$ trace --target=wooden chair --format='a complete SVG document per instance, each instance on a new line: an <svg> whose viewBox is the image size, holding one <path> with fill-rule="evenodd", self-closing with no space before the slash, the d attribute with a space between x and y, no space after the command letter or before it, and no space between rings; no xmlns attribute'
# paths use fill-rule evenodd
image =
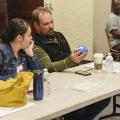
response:
<svg viewBox="0 0 120 120"><path fill-rule="evenodd" d="M117 113L117 108L120 108L120 105L117 103L117 97L120 97L120 94L118 94L113 96L113 103L112 103L113 110L111 114L105 116L100 117L99 120L105 119L105 118L109 118L110 117L120 116L120 113ZM115 55L115 56L112 56L115 57L116 55L117 57L119 56L120 57L120 52L115 50L110 47L110 40L109 40L109 36L108 36L107 30L105 29L106 34L108 39L107 42L108 41L109 49L110 49L110 51L112 53L112 55ZM119 59L118 57L117 59ZM117 55L119 55L117 56Z"/></svg>

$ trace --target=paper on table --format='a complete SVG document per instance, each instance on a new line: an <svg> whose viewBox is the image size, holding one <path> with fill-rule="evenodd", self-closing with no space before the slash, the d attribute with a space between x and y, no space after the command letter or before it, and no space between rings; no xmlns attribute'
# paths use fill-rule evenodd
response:
<svg viewBox="0 0 120 120"><path fill-rule="evenodd" d="M76 73L75 72L80 70L83 71L88 71L93 69L94 67L94 63L92 62L93 63L89 63L82 65L70 68L64 70L64 72L72 73Z"/></svg>
<svg viewBox="0 0 120 120"><path fill-rule="evenodd" d="M113 72L116 73L120 73L120 62L113 62ZM103 69L105 72L105 62L107 61L104 61L103 64Z"/></svg>
<svg viewBox="0 0 120 120"><path fill-rule="evenodd" d="M32 103L28 102L25 106L19 108L7 107L0 107L0 118L6 116L10 114L21 110L25 108L30 107L34 105L34 103Z"/></svg>
<svg viewBox="0 0 120 120"><path fill-rule="evenodd" d="M94 62L89 63L85 64L84 63L84 67L90 68L94 68Z"/></svg>
<svg viewBox="0 0 120 120"><path fill-rule="evenodd" d="M88 66L84 67L79 67L81 68L77 71L83 71L84 72L89 71L93 69L92 67L86 67Z"/></svg>
<svg viewBox="0 0 120 120"><path fill-rule="evenodd" d="M105 85L105 83L101 83L89 82L84 82L80 83L74 86L72 86L72 89L75 90L86 92L91 91L89 90L93 90L97 88L101 87Z"/></svg>

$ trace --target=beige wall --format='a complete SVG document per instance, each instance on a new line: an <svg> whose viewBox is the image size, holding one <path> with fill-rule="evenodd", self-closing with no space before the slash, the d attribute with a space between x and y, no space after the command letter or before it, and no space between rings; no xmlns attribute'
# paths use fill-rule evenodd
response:
<svg viewBox="0 0 120 120"><path fill-rule="evenodd" d="M83 44L87 46L89 49L89 53L87 57L87 59L90 59L93 53L93 19L93 0L73 0L75 1L69 0L46 0L48 3L48 5L51 1L53 9L53 14L55 25L55 29L62 32L64 34L68 41L72 49L79 45L79 44Z"/></svg>
<svg viewBox="0 0 120 120"><path fill-rule="evenodd" d="M111 10L111 0L94 0L94 21L93 19L94 25L93 23L94 27L93 25L94 30L93 34L94 46L94 52L102 52L106 54L108 51L108 47L106 42L107 36L106 38L105 30L104 30L106 26L106 22L108 18L109 14Z"/></svg>
<svg viewBox="0 0 120 120"><path fill-rule="evenodd" d="M108 17L108 15L110 11L110 1L112 0L73 0L75 1L69 0L44 0L45 5L49 6L47 7L52 7L52 10L55 24L55 28L57 31L61 31L66 37L72 49L80 44L84 44L85 45L89 48L89 52L87 58L88 59L93 59L93 50L94 48L94 52L103 52L105 53L107 51L105 43L105 40L106 38L104 30L106 21Z"/></svg>

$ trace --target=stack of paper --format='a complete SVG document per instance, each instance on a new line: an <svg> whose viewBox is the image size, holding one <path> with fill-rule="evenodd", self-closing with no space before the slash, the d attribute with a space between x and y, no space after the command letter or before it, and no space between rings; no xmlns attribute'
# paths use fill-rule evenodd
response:
<svg viewBox="0 0 120 120"><path fill-rule="evenodd" d="M101 87L104 85L105 85L105 83L101 83L87 82L83 82L81 83L80 83L72 87L73 90L75 90L87 92L94 89Z"/></svg>
<svg viewBox="0 0 120 120"><path fill-rule="evenodd" d="M28 107L30 107L34 105L34 103L32 103L28 102L27 104L22 107L18 108L6 107L0 107L0 118L8 115L15 112L19 111Z"/></svg>

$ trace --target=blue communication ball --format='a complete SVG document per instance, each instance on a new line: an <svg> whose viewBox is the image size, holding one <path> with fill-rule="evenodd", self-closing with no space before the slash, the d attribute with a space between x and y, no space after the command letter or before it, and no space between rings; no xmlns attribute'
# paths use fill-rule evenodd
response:
<svg viewBox="0 0 120 120"><path fill-rule="evenodd" d="M88 53L88 48L86 46L82 45L79 46L74 50L79 51L86 54Z"/></svg>

